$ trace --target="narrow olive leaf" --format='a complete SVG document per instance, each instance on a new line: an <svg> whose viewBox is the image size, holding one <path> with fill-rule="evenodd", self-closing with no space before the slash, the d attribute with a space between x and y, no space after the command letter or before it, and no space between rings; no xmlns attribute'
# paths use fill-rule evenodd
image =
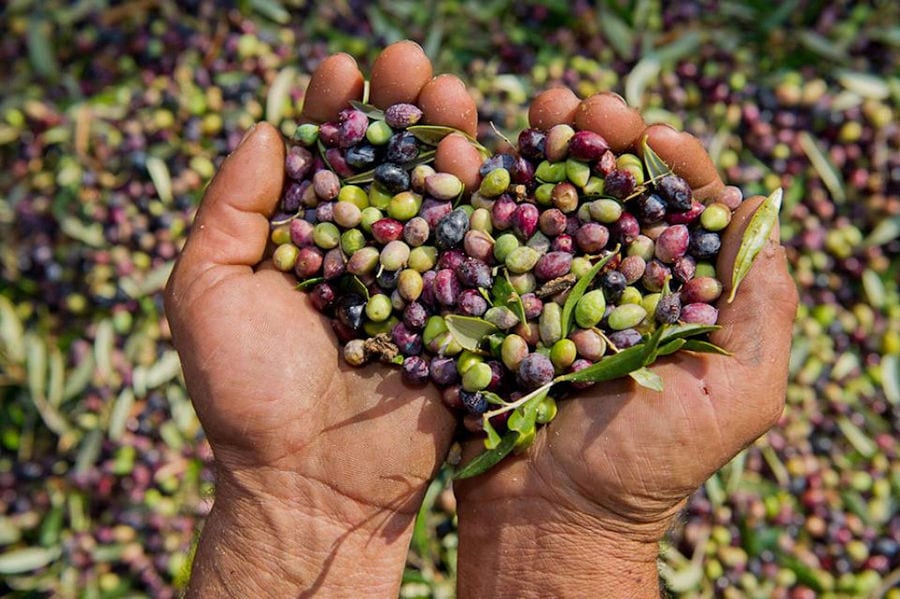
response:
<svg viewBox="0 0 900 599"><path fill-rule="evenodd" d="M489 391L481 391L482 396L486 399L489 404L502 406L508 404L505 400L497 394Z"/></svg>
<svg viewBox="0 0 900 599"><path fill-rule="evenodd" d="M107 380L111 376L113 371L112 360L112 354L115 342L115 335L111 319L105 319L98 324L96 329L94 347L94 355L98 373L103 381Z"/></svg>
<svg viewBox="0 0 900 599"><path fill-rule="evenodd" d="M900 214L890 219L883 220L876 225L862 243L863 248L880 246L891 242L900 237Z"/></svg>
<svg viewBox="0 0 900 599"><path fill-rule="evenodd" d="M890 88L886 80L878 76L861 72L848 71L844 70L837 77L842 86L866 98L877 100L886 100L890 95Z"/></svg>
<svg viewBox="0 0 900 599"><path fill-rule="evenodd" d="M52 547L29 547L11 550L0 555L0 574L8 575L21 574L33 571L46 566L60 557L61 553L61 548L57 545Z"/></svg>
<svg viewBox="0 0 900 599"><path fill-rule="evenodd" d="M782 189L778 188L768 196L757 209L751 218L744 233L735 261L733 269L730 294L727 301L731 303L741 282L749 272L758 254L768 241L771 232L778 220L783 193Z"/></svg>
<svg viewBox="0 0 900 599"><path fill-rule="evenodd" d="M897 406L900 402L900 356L894 354L883 356L880 367L882 384L885 397L892 405Z"/></svg>
<svg viewBox="0 0 900 599"><path fill-rule="evenodd" d="M499 331L496 326L480 318L453 314L449 314L443 318L449 330L456 341L465 349L472 351L476 351L484 338Z"/></svg>
<svg viewBox="0 0 900 599"><path fill-rule="evenodd" d="M651 180L655 180L672 173L671 169L652 148L648 142L648 136L644 135L642 142L642 147L644 166Z"/></svg>
<svg viewBox="0 0 900 599"><path fill-rule="evenodd" d="M658 392L662 392L663 388L663 380L657 373L653 372L647 368L643 367L629 373L629 376L639 385L645 388Z"/></svg>
<svg viewBox="0 0 900 599"><path fill-rule="evenodd" d="M653 54L648 54L639 61L632 69L627 76L625 84L625 98L628 105L638 108L643 106L644 93L649 83L653 81L657 80L661 67L661 62L657 56Z"/></svg>
<svg viewBox="0 0 900 599"><path fill-rule="evenodd" d="M370 297L368 287L355 275L353 275L344 277L347 290L363 296L367 301Z"/></svg>
<svg viewBox="0 0 900 599"><path fill-rule="evenodd" d="M277 23L284 25L290 21L290 13L284 7L280 1L276 0L249 0L248 4L254 10L261 15Z"/></svg>
<svg viewBox="0 0 900 599"><path fill-rule="evenodd" d="M148 173L159 196L162 201L167 204L173 201L172 181L169 170L165 162L157 156L149 156L146 160L146 166Z"/></svg>
<svg viewBox="0 0 900 599"><path fill-rule="evenodd" d="M73 398L81 394L91 381L95 366L94 358L92 354L87 354L82 357L81 361L73 370L69 372L65 380L62 399L61 403Z"/></svg>
<svg viewBox="0 0 900 599"><path fill-rule="evenodd" d="M645 359L653 353L647 351L648 343L642 343L605 358L591 366L582 370L557 377L553 382L602 382L622 377L644 366Z"/></svg>
<svg viewBox="0 0 900 599"><path fill-rule="evenodd" d="M427 150L418 154L417 158L411 161L407 162L402 165L404 169L409 170L417 166L422 164L426 164L432 162L436 154L436 150L432 149L433 150Z"/></svg>
<svg viewBox="0 0 900 599"><path fill-rule="evenodd" d="M867 458L871 457L877 451L877 447L867 434L863 432L860 428L845 416L838 418L837 423L846 438L861 455Z"/></svg>
<svg viewBox="0 0 900 599"><path fill-rule="evenodd" d="M457 480L469 478L476 476L485 472L498 463L514 449L516 441L519 437L519 433L514 431L509 431L502 438L499 444L493 449L483 452L477 456L465 466L454 474L453 478Z"/></svg>
<svg viewBox="0 0 900 599"><path fill-rule="evenodd" d="M297 290L303 291L314 286L319 283L324 282L324 277L316 277L307 279L299 283L296 287Z"/></svg>
<svg viewBox="0 0 900 599"><path fill-rule="evenodd" d="M26 352L25 347L24 328L12 302L4 296L0 295L0 349L0 353L4 354L13 364L21 364L25 359Z"/></svg>
<svg viewBox="0 0 900 599"><path fill-rule="evenodd" d="M65 378L65 360L60 349L53 344L50 348L48 366L47 400L50 405L57 407L61 404L64 396Z"/></svg>
<svg viewBox="0 0 900 599"><path fill-rule="evenodd" d="M135 401L135 394L131 388L126 387L119 395L114 403L109 417L108 430L109 438L114 441L118 441L123 435L125 431L127 421Z"/></svg>
<svg viewBox="0 0 900 599"><path fill-rule="evenodd" d="M659 348L656 353L656 357L663 357L675 353L685 345L686 341L685 339L675 339L666 343Z"/></svg>
<svg viewBox="0 0 900 599"><path fill-rule="evenodd" d="M326 152L327 151L323 141L321 139L317 139L316 144L318 151L319 156L322 160L328 169L334 172L335 170L330 163L327 157Z"/></svg>
<svg viewBox="0 0 900 599"><path fill-rule="evenodd" d="M527 322L523 303L520 296L511 283L508 272L504 268L502 276L496 276L494 280L493 295L493 306L504 306L512 310L522 323Z"/></svg>
<svg viewBox="0 0 900 599"><path fill-rule="evenodd" d="M690 339L686 340L680 340L685 342L682 349L686 351L691 351L701 353L709 353L727 356L732 356L732 353L719 346L709 342L697 339Z"/></svg>
<svg viewBox="0 0 900 599"><path fill-rule="evenodd" d="M28 334L26 338L26 345L27 349L26 358L26 368L29 393L35 401L42 400L45 398L47 371L47 347L43 340L37 335Z"/></svg>
<svg viewBox="0 0 900 599"><path fill-rule="evenodd" d="M362 112L369 118L375 120L383 120L385 117L384 112L373 105L364 103L356 100L351 100L350 103L353 108Z"/></svg>
<svg viewBox="0 0 900 599"><path fill-rule="evenodd" d="M433 125L412 125L406 129L411 133L420 141L428 145L437 146L440 141L445 137L453 133L458 133L464 135L471 141L473 141L470 136L459 130L452 127Z"/></svg>
<svg viewBox="0 0 900 599"><path fill-rule="evenodd" d="M539 405L548 394L550 386L546 385L536 391L529 400L517 408L510 416L507 422L507 428L518 432L524 436L529 434L534 430L536 423L536 418Z"/></svg>
<svg viewBox="0 0 900 599"><path fill-rule="evenodd" d="M660 345L663 336L669 325L664 324L657 328L645 343L647 355L645 359L644 366L648 366L654 362L656 358L658 349Z"/></svg>
<svg viewBox="0 0 900 599"><path fill-rule="evenodd" d="M296 79L296 70L291 67L286 67L278 73L269 89L266 99L266 121L275 126L279 125L284 117L285 107L290 100L290 94L291 88Z"/></svg>
<svg viewBox="0 0 900 599"><path fill-rule="evenodd" d="M579 279L571 289L565 303L562 311L561 322L562 329L561 334L562 338L567 338L574 316L575 307L577 303L585 293L595 277L599 272L612 257L618 253L619 246L615 246L617 247L607 256L599 261L586 273Z"/></svg>
<svg viewBox="0 0 900 599"><path fill-rule="evenodd" d="M664 332L660 343L664 343L676 339L681 339L706 334L721 329L721 325L708 325L692 323L682 323L684 324L669 325Z"/></svg>
<svg viewBox="0 0 900 599"><path fill-rule="evenodd" d="M844 189L844 185L839 172L824 153L814 139L811 134L806 131L799 132L799 142L802 149L806 154L817 173L831 194L834 201L838 204L843 204L846 200L846 194Z"/></svg>
<svg viewBox="0 0 900 599"><path fill-rule="evenodd" d="M483 418L482 427L487 436L486 437L484 443L486 449L490 450L494 449L501 444L501 438L491 423L489 418Z"/></svg>
<svg viewBox="0 0 900 599"><path fill-rule="evenodd" d="M350 177L343 179L343 183L348 184L363 184L372 182L374 179L374 169L370 169L370 170L362 172Z"/></svg>

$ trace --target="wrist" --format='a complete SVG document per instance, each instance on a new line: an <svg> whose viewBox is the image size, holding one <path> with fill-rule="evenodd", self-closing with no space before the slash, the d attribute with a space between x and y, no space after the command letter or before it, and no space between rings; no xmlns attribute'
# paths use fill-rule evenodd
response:
<svg viewBox="0 0 900 599"><path fill-rule="evenodd" d="M659 582L657 566L658 540L644 535L635 537L618 531L595 517L565 509L545 499L527 497L483 502L462 501L458 507L459 529L459 594L460 598L485 596L500 597L578 597L587 596L629 598L659 597Z"/></svg>
<svg viewBox="0 0 900 599"><path fill-rule="evenodd" d="M189 592L189 597L234 596L306 597L314 595L396 597L407 552L413 516L384 510L344 496L326 484L290 473L276 472L244 476L240 473L224 472L219 474L214 504L203 530L194 561Z"/></svg>

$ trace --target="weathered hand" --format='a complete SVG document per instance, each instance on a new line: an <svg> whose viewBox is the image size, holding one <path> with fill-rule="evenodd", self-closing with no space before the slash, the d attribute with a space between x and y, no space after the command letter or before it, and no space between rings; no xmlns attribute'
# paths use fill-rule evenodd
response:
<svg viewBox="0 0 900 599"><path fill-rule="evenodd" d="M662 394L637 386L627 378L598 385L560 403L557 419L539 431L533 446L521 456L509 458L483 475L457 483L460 536L460 596L588 596L645 597L657 594L656 556L659 542L687 497L715 471L775 423L781 413L786 388L788 355L798 295L787 271L783 249L777 245L777 228L771 242L763 249L732 304L722 300L718 305L720 329L711 340L734 353L732 357L682 352L660 360L651 368L664 379ZM683 138L668 128L653 126L646 131L661 155L701 193L719 193L722 184L696 140ZM624 148L643 137L643 121L613 96L602 99L604 109L598 132L624 131ZM716 271L728 282L744 226L763 198L746 199L725 236ZM477 454L482 443L476 440L468 452ZM584 105L577 105L578 114L584 115Z"/></svg>
<svg viewBox="0 0 900 599"><path fill-rule="evenodd" d="M289 277L263 262L269 231L268 217L276 206L284 179L285 145L275 128L262 123L249 132L235 152L227 158L206 193L187 244L166 289L166 310L184 369L187 386L215 455L218 478L215 504L197 554L191 588L193 595L289 596L317 592L348 596L396 596L414 518L428 481L443 462L454 428L454 419L432 387L413 389L404 385L397 373L376 365L356 370L343 363L328 320L315 310ZM474 104L460 81L447 75L432 80L432 66L417 44L402 42L386 49L375 64L370 97L382 106L399 101L414 101L425 85L435 107L428 113L433 123L459 125L467 106L441 102L453 93L472 104L465 118L474 129ZM312 121L332 120L350 99L362 99L363 78L351 56L337 55L325 60L314 74L307 93L304 116Z"/></svg>

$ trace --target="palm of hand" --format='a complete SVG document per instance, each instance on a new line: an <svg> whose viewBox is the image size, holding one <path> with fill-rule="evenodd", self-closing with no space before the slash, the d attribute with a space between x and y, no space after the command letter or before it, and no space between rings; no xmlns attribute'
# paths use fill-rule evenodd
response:
<svg viewBox="0 0 900 599"><path fill-rule="evenodd" d="M328 321L313 309L304 295L296 292L288 277L270 269L231 275L193 299L188 315L195 333L186 342L192 350L184 356L191 394L196 399L199 415L221 461L232 470L269 469L292 472L335 485L345 495L384 506L401 504L408 491L428 479L441 461L452 429L452 420L433 390L409 390L392 371L375 367L354 370L341 363ZM373 455L381 456L376 465L367 458Z"/></svg>
<svg viewBox="0 0 900 599"><path fill-rule="evenodd" d="M771 426L781 414L787 378L787 364L797 292L786 271L783 250L772 241L760 254L733 304L719 302L721 330L713 334L713 342L732 351L734 356L682 353L659 360L651 369L663 378L664 390L660 393L639 387L627 378L599 384L561 403L556 419L536 435L535 445L526 453L475 479L460 481L457 487L463 501L482 503L527 496L603 521L607 525L654 540L662 535L685 498L722 465ZM730 272L746 221L762 198L747 200L736 215L736 226L725 235L718 272Z"/></svg>

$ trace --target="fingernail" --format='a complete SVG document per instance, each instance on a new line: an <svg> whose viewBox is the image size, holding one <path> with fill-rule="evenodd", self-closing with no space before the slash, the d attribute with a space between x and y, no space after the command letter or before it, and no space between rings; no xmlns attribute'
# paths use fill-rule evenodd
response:
<svg viewBox="0 0 900 599"><path fill-rule="evenodd" d="M245 141L251 137L257 126L257 124L254 124L245 132L242 138L236 148L236 149L240 147Z"/></svg>

